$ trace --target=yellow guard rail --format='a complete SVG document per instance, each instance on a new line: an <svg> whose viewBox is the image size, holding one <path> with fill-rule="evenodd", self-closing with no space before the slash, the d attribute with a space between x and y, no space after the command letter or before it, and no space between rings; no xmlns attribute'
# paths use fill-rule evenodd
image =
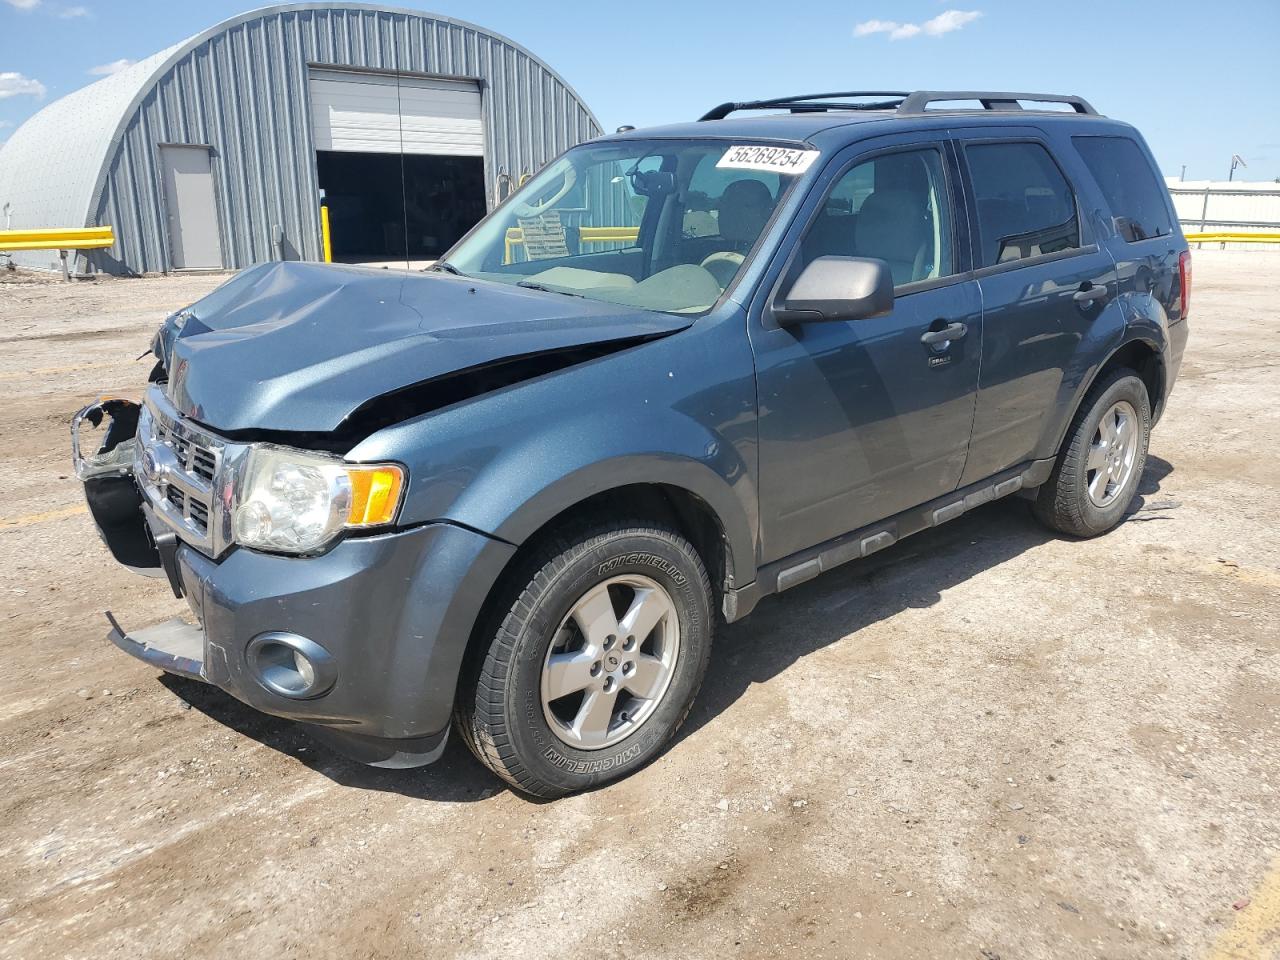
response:
<svg viewBox="0 0 1280 960"><path fill-rule="evenodd" d="M60 253L64 277L69 280L70 274L67 259L67 250L107 249L116 243L112 226L79 228L51 228L16 230L0 230L0 252L19 250L56 250Z"/></svg>
<svg viewBox="0 0 1280 960"><path fill-rule="evenodd" d="M1222 231L1218 232L1196 232L1183 234L1186 240L1193 243L1208 242L1232 242L1280 243L1280 232L1251 232Z"/></svg>

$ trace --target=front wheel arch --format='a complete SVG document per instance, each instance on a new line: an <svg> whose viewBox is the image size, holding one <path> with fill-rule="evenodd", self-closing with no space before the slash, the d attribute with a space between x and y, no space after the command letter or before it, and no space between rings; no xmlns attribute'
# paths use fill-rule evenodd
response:
<svg viewBox="0 0 1280 960"><path fill-rule="evenodd" d="M740 587L755 580L754 516L749 516L743 505L755 503L755 490L744 475L733 485L700 461L678 457L626 456L603 461L564 476L524 501L489 532L505 541L522 546L570 518L589 512L603 500L629 507L627 513L660 510L659 516L670 516L681 523L685 535L697 546L717 586Z"/></svg>

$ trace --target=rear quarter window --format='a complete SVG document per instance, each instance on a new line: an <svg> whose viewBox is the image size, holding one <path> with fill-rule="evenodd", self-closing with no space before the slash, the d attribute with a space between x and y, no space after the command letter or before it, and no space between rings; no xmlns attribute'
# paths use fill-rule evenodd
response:
<svg viewBox="0 0 1280 960"><path fill-rule="evenodd" d="M1169 235L1173 232L1173 225L1165 190L1145 154L1134 141L1123 137L1101 136L1076 136L1071 139L1101 190L1110 208L1115 229L1124 240L1132 242Z"/></svg>

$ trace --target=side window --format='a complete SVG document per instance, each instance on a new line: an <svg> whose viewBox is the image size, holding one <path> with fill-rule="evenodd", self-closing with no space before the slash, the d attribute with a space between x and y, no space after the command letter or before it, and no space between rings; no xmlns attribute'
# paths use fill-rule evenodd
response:
<svg viewBox="0 0 1280 960"><path fill-rule="evenodd" d="M881 259L889 263L896 286L955 273L952 240L952 218L940 152L931 148L883 155L853 166L836 181L802 241L802 257L805 264L820 256L849 256Z"/></svg>
<svg viewBox="0 0 1280 960"><path fill-rule="evenodd" d="M1057 165L1044 147L1035 143L1011 142L968 145L965 152L975 191L980 240L978 266L987 266L1064 251L1080 246L1080 232L1074 195Z"/></svg>
<svg viewBox="0 0 1280 960"><path fill-rule="evenodd" d="M1071 138L1100 188L1110 208L1115 229L1124 240L1132 242L1168 235L1174 231L1165 189L1156 176L1147 158L1135 142L1124 137L1090 137L1079 136Z"/></svg>

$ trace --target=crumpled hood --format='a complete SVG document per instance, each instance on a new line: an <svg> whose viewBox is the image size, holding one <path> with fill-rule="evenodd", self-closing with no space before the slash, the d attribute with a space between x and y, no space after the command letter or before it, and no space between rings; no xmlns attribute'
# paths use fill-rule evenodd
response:
<svg viewBox="0 0 1280 960"><path fill-rule="evenodd" d="M287 262L248 268L196 304L168 319L158 338L169 369L169 396L180 411L215 430L333 431L361 404L383 394L459 371L513 358L625 339L662 336L689 327L692 319L441 274L401 274L379 269Z"/></svg>

